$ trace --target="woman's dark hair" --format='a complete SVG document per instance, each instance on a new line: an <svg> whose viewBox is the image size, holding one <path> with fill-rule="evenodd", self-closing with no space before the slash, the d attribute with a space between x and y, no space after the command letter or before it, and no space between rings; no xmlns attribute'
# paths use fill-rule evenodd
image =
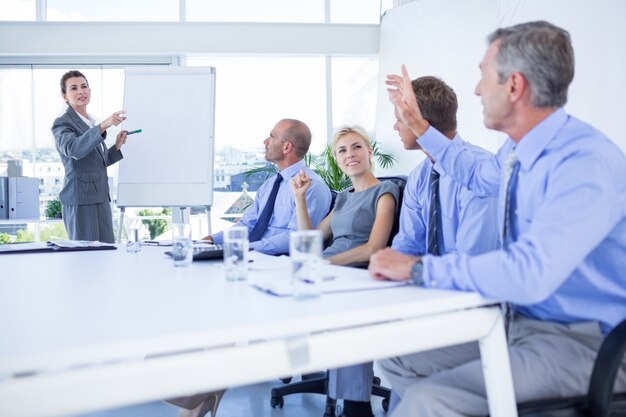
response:
<svg viewBox="0 0 626 417"><path fill-rule="evenodd" d="M66 95L66 81L71 78L80 77L84 78L88 85L88 82L85 76L80 71L76 70L72 70L67 72L62 76L62 77L60 81L61 92Z"/></svg>

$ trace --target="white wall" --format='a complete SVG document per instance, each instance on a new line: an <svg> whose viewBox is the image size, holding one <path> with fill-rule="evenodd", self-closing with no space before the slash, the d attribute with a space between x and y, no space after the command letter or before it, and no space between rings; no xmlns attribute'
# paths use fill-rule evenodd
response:
<svg viewBox="0 0 626 417"><path fill-rule="evenodd" d="M481 100L472 92L480 76L478 65L486 49L486 36L498 27L534 20L547 20L569 31L571 35L576 59L575 77L569 91L568 112L600 129L626 152L626 133L623 124L626 119L626 77L622 76L626 61L626 2L622 0L591 1L587 0L419 0L388 11L382 21L380 40L380 54L379 93L377 107L376 138L383 143L383 149L400 157L400 164L390 170L394 173L407 173L423 158L421 152L408 152L403 149L397 134L392 128L394 121L393 108L388 99L384 81L387 74L399 73L402 63L406 64L412 79L425 75L434 75L440 77L456 90L459 101L459 132L465 139L492 151L496 151L504 139L503 135L483 128Z"/></svg>

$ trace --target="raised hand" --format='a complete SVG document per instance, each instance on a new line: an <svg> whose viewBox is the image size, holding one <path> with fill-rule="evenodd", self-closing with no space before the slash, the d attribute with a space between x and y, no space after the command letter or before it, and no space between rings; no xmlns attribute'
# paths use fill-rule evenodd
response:
<svg viewBox="0 0 626 417"><path fill-rule="evenodd" d="M429 123L423 117L419 108L416 97L413 90L411 80L405 65L402 65L402 76L393 74L387 75L386 84L389 86L388 91L390 100L395 108L396 114L405 125L409 127L414 134L419 137L428 129Z"/></svg>
<svg viewBox="0 0 626 417"><path fill-rule="evenodd" d="M127 113L123 110L119 111L115 112L110 116L100 123L100 129L102 134L106 129L107 129L112 126L117 126L127 118L122 114Z"/></svg>
<svg viewBox="0 0 626 417"><path fill-rule="evenodd" d="M293 193L295 197L304 197L306 192L311 185L312 181L308 176L303 168L291 179L290 184Z"/></svg>

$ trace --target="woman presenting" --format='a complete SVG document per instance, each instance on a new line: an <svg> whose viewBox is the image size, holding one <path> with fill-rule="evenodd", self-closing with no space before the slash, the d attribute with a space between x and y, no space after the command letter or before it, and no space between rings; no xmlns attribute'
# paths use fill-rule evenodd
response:
<svg viewBox="0 0 626 417"><path fill-rule="evenodd" d="M106 129L117 125L127 118L122 115L125 111L117 111L99 124L87 112L87 106L90 102L91 92L87 79L81 72L74 70L63 74L60 83L62 96L68 105L66 112L54 121L52 128L56 146L65 170L64 184L59 196L62 206L62 215L69 238L73 240L86 240L113 243L114 239L108 182L107 167L121 160L123 156L120 150L127 137L127 131L118 132L114 146L107 148L104 142L106 138Z"/></svg>

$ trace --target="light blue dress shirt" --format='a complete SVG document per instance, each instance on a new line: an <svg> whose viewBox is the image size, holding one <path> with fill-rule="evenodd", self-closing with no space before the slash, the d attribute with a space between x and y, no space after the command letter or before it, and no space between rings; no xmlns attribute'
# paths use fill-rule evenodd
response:
<svg viewBox="0 0 626 417"><path fill-rule="evenodd" d="M626 159L622 151L599 131L558 109L524 136L515 149L521 165L516 192L517 200L516 219L520 236L508 248L473 257L465 254L449 254L439 258L428 256L423 259L425 286L478 292L484 296L513 303L518 312L532 318L563 323L599 321L605 333L626 317ZM431 127L417 142L460 182L479 195L497 195L500 191L501 171L505 158L514 147L514 142L509 138L496 155L488 160L477 159L472 153L451 142Z"/></svg>
<svg viewBox="0 0 626 417"><path fill-rule="evenodd" d="M440 242L441 253L462 252L474 255L496 249L498 238L498 226L496 221L497 197L478 197L447 174L439 164L435 164L435 170L440 173L439 188L443 242ZM427 251L427 241L431 189L430 182L430 174L433 164L427 157L410 173L405 188L401 210L399 231L392 243L392 248L400 252L411 255L424 255ZM466 142L457 134L452 140L460 147L469 151L478 158L488 158L493 155L485 150Z"/></svg>
<svg viewBox="0 0 626 417"><path fill-rule="evenodd" d="M261 240L250 243L250 248L266 254L275 255L289 253L289 232L298 230L294 198L288 181L303 168L312 181L312 186L306 191L306 203L313 226L317 226L329 212L331 201L331 193L324 181L301 160L294 164L284 169L280 173L283 177L276 199L272 218ZM271 191L275 179L273 175L264 182L257 192L254 203L247 210L240 221L235 225L247 227L251 231L264 207ZM219 232L213 235L215 244L223 244L223 232Z"/></svg>

